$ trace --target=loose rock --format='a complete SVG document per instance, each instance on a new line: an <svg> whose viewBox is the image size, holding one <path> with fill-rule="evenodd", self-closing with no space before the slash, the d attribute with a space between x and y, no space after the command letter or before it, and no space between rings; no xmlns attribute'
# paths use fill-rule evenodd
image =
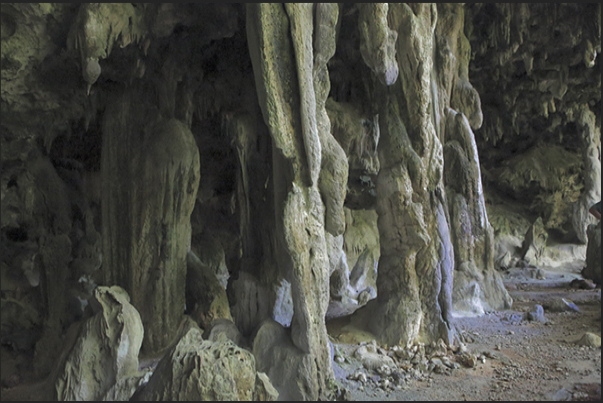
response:
<svg viewBox="0 0 603 403"><path fill-rule="evenodd" d="M590 332L586 332L582 337L582 338L577 341L576 344L580 346L585 346L589 347L600 348L601 346L601 337L595 334Z"/></svg>

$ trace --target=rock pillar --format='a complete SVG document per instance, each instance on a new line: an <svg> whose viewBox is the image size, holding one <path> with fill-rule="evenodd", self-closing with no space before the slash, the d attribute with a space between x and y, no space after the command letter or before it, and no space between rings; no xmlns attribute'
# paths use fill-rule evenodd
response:
<svg viewBox="0 0 603 403"><path fill-rule="evenodd" d="M372 65L388 66L389 61L397 59L399 64L399 77L393 85L387 74L377 75L381 84L391 84L387 87L376 85L377 93L372 97L379 100L378 110L381 135L378 149L381 168L378 175L376 189L379 236L381 245L377 282L377 300L368 304L366 312L370 317L370 326L382 343L408 345L417 342L431 342L441 338L449 343L453 340L448 321L450 298L452 260L449 236L442 202L442 179L443 165L442 146L437 136L432 117L431 73L433 64L434 31L437 19L437 11L434 4L390 4L387 22L392 29L397 31L396 58L386 54L374 55L385 59L379 63L372 58ZM387 27L382 27L378 32L389 33L384 38L394 38ZM375 18L367 27L378 26L379 19ZM394 71L394 68L382 68L381 71Z"/></svg>
<svg viewBox="0 0 603 403"><path fill-rule="evenodd" d="M186 254L189 249L191 236L190 219L199 182L199 153L192 134L186 125L175 119L164 119L151 107L143 93L133 89L117 97L106 110L103 125L102 171L103 184L102 207L103 229L103 272L105 284L122 286L131 297L132 304L140 313L144 327L143 351L154 352L167 347L175 335L185 309Z"/></svg>
<svg viewBox="0 0 603 403"><path fill-rule="evenodd" d="M273 141L273 164L276 259L284 276L291 284L294 312L291 324L291 340L285 343L294 361L291 375L295 380L282 378L284 363L275 357L284 346L271 346L271 351L258 353L258 366L267 372L282 397L307 400L328 399L332 395L327 381L333 378L325 321L328 299L329 264L325 233L325 218L329 231L339 235L343 230L343 196L334 189L345 189L347 166L338 157L345 158L345 154L334 141L329 141L330 127L324 106L328 85L325 65L333 51L334 44L322 41L333 37L338 8L324 5L298 4L266 4L248 4L247 9L247 34L257 90L263 117ZM327 201L326 210L321 193L331 181L330 193L322 195ZM321 11L316 14L317 27L314 23L316 9ZM328 176L322 173L327 166ZM324 29L333 31L324 35Z"/></svg>

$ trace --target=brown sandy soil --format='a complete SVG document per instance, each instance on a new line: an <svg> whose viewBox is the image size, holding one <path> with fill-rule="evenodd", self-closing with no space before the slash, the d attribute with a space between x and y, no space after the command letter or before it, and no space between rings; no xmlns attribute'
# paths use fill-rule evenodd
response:
<svg viewBox="0 0 603 403"><path fill-rule="evenodd" d="M601 348L580 346L577 342L587 331L601 336L601 288L584 290L571 288L570 281L580 277L581 262L555 267L539 267L547 278L538 280L532 278L535 268L515 269L504 276L506 286L514 300L512 309L487 314L481 317L455 318L456 327L469 352L479 357L476 366L472 368L461 365L456 369L447 369L441 373L427 371L409 376L402 382L394 383L385 388L377 372L365 370L353 353L360 345L349 341L369 340L369 335L357 333L342 321L329 324L329 331L336 350L346 361L333 363L340 392L346 389L338 400L421 400L426 401L465 400L600 400L601 374ZM521 319L526 312L534 311L535 303L544 306L545 324ZM553 312L545 308L561 298L573 302L580 312L571 309L561 312ZM366 382L350 379L357 372L365 372L368 378ZM456 354L449 351L449 356L453 362Z"/></svg>

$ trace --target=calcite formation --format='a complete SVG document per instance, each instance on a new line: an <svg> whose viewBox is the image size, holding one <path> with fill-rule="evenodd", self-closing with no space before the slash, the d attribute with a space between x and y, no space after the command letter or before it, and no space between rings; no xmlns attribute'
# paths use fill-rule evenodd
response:
<svg viewBox="0 0 603 403"><path fill-rule="evenodd" d="M143 348L151 352L161 351L171 343L175 330L182 319L185 304L186 256L190 244L191 234L190 216L193 210L199 179L199 155L192 133L186 125L177 119L150 118L153 110L144 110L143 94L134 89L118 97L105 113L102 170L103 177L115 179L103 182L102 214L103 220L104 284L117 284L126 289L131 296L133 303L141 313L143 323L146 329Z"/></svg>
<svg viewBox="0 0 603 403"><path fill-rule="evenodd" d="M31 380L50 379L49 398L110 399L137 397L193 398L330 400L333 396L331 354L326 321L344 315L382 344L410 346L418 343L457 342L454 317L507 308L513 303L493 262L500 236L522 235L538 217L550 240L588 243L589 269L601 246L587 208L601 198L600 131L600 4L364 3L218 3L1 3L1 197L2 351L33 358ZM143 329L127 348L116 342L96 364L86 353L86 346L104 344L106 337L94 330L105 323L112 332L134 317L136 311ZM214 388L179 380L180 373L208 370L198 362L211 352L222 356L223 373L211 373ZM122 369L122 352L127 350L127 368L136 364L139 346L141 359L165 358L155 376ZM104 380L91 373L78 381L78 357L109 374ZM519 206L514 217L503 212L510 201ZM74 329L88 329L76 343ZM237 341L241 348L222 339L223 334ZM185 364L172 359L182 352ZM95 378L94 388L82 381ZM74 342L63 348L63 337Z"/></svg>
<svg viewBox="0 0 603 403"><path fill-rule="evenodd" d="M471 45L472 62L469 67L471 81L481 96L484 119L483 127L476 131L476 139L482 162L486 186L496 189L505 184L503 192L520 201L536 216L540 215L546 228L559 232L567 240L587 243L586 228L592 222L587 213L589 206L601 199L601 137L600 132L601 72L599 63L601 50L601 5L594 3L581 5L571 4L477 4L466 7L465 31Z"/></svg>
<svg viewBox="0 0 603 403"><path fill-rule="evenodd" d="M138 373L138 356L142 343L144 330L140 315L130 303L129 295L119 286L108 287L99 286L95 291L94 296L98 312L82 324L82 328L72 347L67 342L64 357L55 370L55 398L60 401L69 400L87 401L92 400L103 400L116 384L128 378L142 378L143 375ZM120 395L114 396L121 400L128 399L134 392L135 388Z"/></svg>
<svg viewBox="0 0 603 403"><path fill-rule="evenodd" d="M239 348L230 340L222 338L215 342L211 342L202 338L201 331L192 325L175 346L170 349L158 364L157 368L143 389L134 396L132 400L139 401L155 400L166 401L246 401L254 400L269 401L277 400L278 393L264 375L256 371L254 357L249 351Z"/></svg>

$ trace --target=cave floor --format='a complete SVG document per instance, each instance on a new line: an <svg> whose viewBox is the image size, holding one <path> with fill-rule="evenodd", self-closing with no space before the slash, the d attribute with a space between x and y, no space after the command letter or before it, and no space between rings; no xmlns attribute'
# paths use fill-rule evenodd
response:
<svg viewBox="0 0 603 403"><path fill-rule="evenodd" d="M334 370L340 391L346 390L338 399L343 400L412 400L433 401L460 400L583 400L600 400L601 376L601 348L581 346L577 342L588 332L601 336L601 287L593 289L576 289L569 284L573 279L581 279L580 272L583 262L578 261L552 267L540 267L509 271L502 278L514 301L511 309L491 313L478 317L455 317L456 328L469 352L484 357L472 368L466 366L439 372L426 372L393 386L385 387L376 372L366 370L354 354L360 343L367 341L370 335L358 332L342 321L342 326L331 324L329 333L336 349L346 358L343 362L334 361ZM523 320L524 313L534 311L535 303L544 306L545 323ZM560 312L546 308L558 304L562 297L580 310L570 309ZM365 372L368 381L354 379L357 372Z"/></svg>
<svg viewBox="0 0 603 403"><path fill-rule="evenodd" d="M340 400L413 400L434 401L457 400L600 400L601 372L601 347L586 347L576 343L588 332L601 335L601 287L593 289L577 289L570 284L572 280L579 279L584 262L579 260L551 266L515 268L504 273L503 280L514 301L511 309L490 313L476 317L455 317L454 325L469 352L482 357L474 367L461 366L443 371L424 371L407 376L404 382L384 388L376 372L364 369L362 363L353 355L359 345L370 341L373 337L370 333L353 328L346 320L332 320L327 323L330 338L342 361L334 360L333 365ZM42 400L50 394L49 386L42 382L23 381L17 388L2 387L2 400ZM523 319L525 313L533 311L536 303L544 307L545 324ZM549 307L563 299L574 303L580 312L571 309L554 313ZM367 381L352 378L360 372L364 372ZM8 370L3 357L3 370ZM449 352L450 357L454 360L454 354Z"/></svg>

